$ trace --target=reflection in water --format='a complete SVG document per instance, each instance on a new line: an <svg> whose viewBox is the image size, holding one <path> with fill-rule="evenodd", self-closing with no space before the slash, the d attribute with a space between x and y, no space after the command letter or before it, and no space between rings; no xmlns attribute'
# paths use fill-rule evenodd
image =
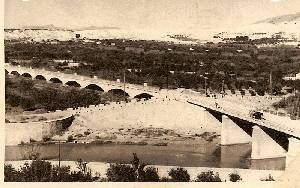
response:
<svg viewBox="0 0 300 188"><path fill-rule="evenodd" d="M127 145L107 144L103 145L95 144L61 144L61 160L67 160L72 161L77 160L80 158L86 161L107 162L127 162L131 161L133 152L136 152L141 161L148 164L193 167L210 167L233 168L269 169L282 170L285 166L285 158L268 159L260 160L250 160L251 152L251 144L245 144L226 146L220 146L214 143L202 143L197 145L185 144L170 144L167 146L158 146L146 145L142 146L138 145ZM6 146L5 160L17 160L28 159L31 151L29 146ZM39 147L35 147L37 151L32 151L35 153L40 153L40 158L58 160L58 144L50 144L48 145L40 145Z"/></svg>
<svg viewBox="0 0 300 188"><path fill-rule="evenodd" d="M282 158L263 159L252 159L251 162L251 169L269 170L283 170L285 169L285 165L286 159L285 157L280 157Z"/></svg>
<svg viewBox="0 0 300 188"><path fill-rule="evenodd" d="M251 144L238 144L236 145L224 146L220 146L221 148L221 154L220 167L223 168L249 168L249 158L251 155Z"/></svg>

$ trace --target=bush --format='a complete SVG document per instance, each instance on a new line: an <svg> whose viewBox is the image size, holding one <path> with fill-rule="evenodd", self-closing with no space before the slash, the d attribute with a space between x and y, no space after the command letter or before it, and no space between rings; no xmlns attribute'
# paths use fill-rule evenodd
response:
<svg viewBox="0 0 300 188"><path fill-rule="evenodd" d="M137 175L135 170L131 165L121 164L110 164L110 166L107 170L107 173L106 173L108 181L117 182L133 182L137 180Z"/></svg>
<svg viewBox="0 0 300 188"><path fill-rule="evenodd" d="M7 182L78 182L76 181L86 182L95 181L99 177L92 177L90 169L85 168L85 170L74 171L70 172L70 166L54 166L49 162L41 160L33 160L30 164L26 163L22 166L20 170L17 170L10 165L4 165L4 180Z"/></svg>
<svg viewBox="0 0 300 188"><path fill-rule="evenodd" d="M168 173L171 178L171 181L176 182L189 182L190 180L190 176L187 171L186 169L180 167L175 169L173 168L171 169L169 173Z"/></svg>
<svg viewBox="0 0 300 188"><path fill-rule="evenodd" d="M142 180L141 178L141 181L146 182L157 182L159 181L159 177L158 174L157 169L156 169L153 167L147 167L144 172L144 176Z"/></svg>
<svg viewBox="0 0 300 188"><path fill-rule="evenodd" d="M198 175L196 180L194 181L199 182L221 182L221 180L218 173L214 174L213 171L206 171L208 172L203 172L199 175Z"/></svg>
<svg viewBox="0 0 300 188"><path fill-rule="evenodd" d="M47 142L50 141L50 137L48 136L43 136L42 138L43 142Z"/></svg>
<svg viewBox="0 0 300 188"><path fill-rule="evenodd" d="M153 167L148 167L144 169L146 165L144 164L140 164L139 158L137 157L136 153L133 153L133 160L132 160L130 165L126 164L110 164L110 166L107 170L107 179L108 181L121 182L131 182L135 181L144 182L158 182L160 178L159 178L157 170Z"/></svg>
<svg viewBox="0 0 300 188"><path fill-rule="evenodd" d="M13 168L11 164L7 165L6 163L4 166L4 181L7 182L19 182L21 177L21 173L14 168Z"/></svg>
<svg viewBox="0 0 300 188"><path fill-rule="evenodd" d="M230 180L230 181L235 182L243 180L242 179L239 174L235 172L236 173L233 173L229 174Z"/></svg>
<svg viewBox="0 0 300 188"><path fill-rule="evenodd" d="M249 90L249 92L251 95L252 96L256 96L256 92L252 90Z"/></svg>
<svg viewBox="0 0 300 188"><path fill-rule="evenodd" d="M73 136L71 135L69 135L67 139L67 142L73 142L74 140Z"/></svg>
<svg viewBox="0 0 300 188"><path fill-rule="evenodd" d="M245 93L245 90L241 89L243 90L240 90L241 95L243 95L244 97Z"/></svg>
<svg viewBox="0 0 300 188"><path fill-rule="evenodd" d="M50 181L51 174L51 170L52 166L51 166L50 162L39 160L33 160L31 164L25 163L25 164L21 169L21 173L22 181L29 182L45 182Z"/></svg>
<svg viewBox="0 0 300 188"><path fill-rule="evenodd" d="M269 174L269 176L265 178L261 179L261 181L275 181L275 180L271 174Z"/></svg>

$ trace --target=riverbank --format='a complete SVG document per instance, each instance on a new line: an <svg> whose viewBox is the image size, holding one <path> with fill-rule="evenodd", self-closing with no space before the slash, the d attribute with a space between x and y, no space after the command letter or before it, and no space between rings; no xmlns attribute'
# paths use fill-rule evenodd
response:
<svg viewBox="0 0 300 188"><path fill-rule="evenodd" d="M204 115L200 108L187 103L174 100L164 99L154 99L146 101L133 101L129 103L123 103L119 104L113 103L109 105L90 106L89 108L82 108L75 110L70 110L69 115L75 114L75 119L70 127L61 135L54 136L52 140L61 140L65 141L69 140L81 143L89 143L93 141L133 142L138 142L157 143L180 140L193 140L203 136L206 139L211 139L217 137L220 133L221 126L217 125L205 125L206 120ZM22 142L28 142L31 138L39 142L44 137L43 133L47 131L47 126L38 126L44 122L28 122L15 124L11 123L6 123L6 145L16 145ZM56 112L56 117L57 115L61 112ZM30 134L34 130L35 134Z"/></svg>

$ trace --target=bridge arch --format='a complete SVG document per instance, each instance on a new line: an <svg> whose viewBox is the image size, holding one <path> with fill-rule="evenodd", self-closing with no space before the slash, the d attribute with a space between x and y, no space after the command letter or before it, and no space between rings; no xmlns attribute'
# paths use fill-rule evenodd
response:
<svg viewBox="0 0 300 188"><path fill-rule="evenodd" d="M27 73L23 73L22 76L28 78L32 78L31 74L30 74L26 72Z"/></svg>
<svg viewBox="0 0 300 188"><path fill-rule="evenodd" d="M123 90L121 89L112 89L107 92L114 95L124 96L125 95L127 97L129 97L129 94Z"/></svg>
<svg viewBox="0 0 300 188"><path fill-rule="evenodd" d="M153 96L153 95L146 93L143 93L139 94L135 96L134 97L134 98L141 99L147 99L147 100L152 98Z"/></svg>
<svg viewBox="0 0 300 188"><path fill-rule="evenodd" d="M20 76L20 73L16 71L12 71L11 74L16 76Z"/></svg>
<svg viewBox="0 0 300 188"><path fill-rule="evenodd" d="M81 85L76 81L69 81L65 83L67 84L66 85L74 87L81 87Z"/></svg>
<svg viewBox="0 0 300 188"><path fill-rule="evenodd" d="M45 82L46 78L42 75L37 75L35 78L35 79L40 80L44 80Z"/></svg>
<svg viewBox="0 0 300 188"><path fill-rule="evenodd" d="M104 90L99 86L95 84L90 84L88 85L84 88L91 90L99 91L104 92Z"/></svg>
<svg viewBox="0 0 300 188"><path fill-rule="evenodd" d="M62 84L63 83L59 78L53 77L55 78L50 78L50 80L49 81L53 83L58 83Z"/></svg>

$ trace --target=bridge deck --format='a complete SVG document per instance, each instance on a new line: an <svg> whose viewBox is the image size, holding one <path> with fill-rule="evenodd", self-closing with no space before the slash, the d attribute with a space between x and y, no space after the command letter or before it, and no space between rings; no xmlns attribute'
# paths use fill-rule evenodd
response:
<svg viewBox="0 0 300 188"><path fill-rule="evenodd" d="M214 107L210 104L207 103L202 100L200 101L196 99L188 99L187 101L188 103L202 107L208 110L211 110L219 112L225 115L237 118L255 124L259 126L266 127L287 134L293 137L300 138L300 124L296 127L294 122L291 124L287 124L290 122L286 122L286 124L282 124L274 121L277 121L268 119L262 120L254 119L250 117L247 117L246 114L232 112L227 111L222 108L218 108ZM298 120L296 123L300 123Z"/></svg>

